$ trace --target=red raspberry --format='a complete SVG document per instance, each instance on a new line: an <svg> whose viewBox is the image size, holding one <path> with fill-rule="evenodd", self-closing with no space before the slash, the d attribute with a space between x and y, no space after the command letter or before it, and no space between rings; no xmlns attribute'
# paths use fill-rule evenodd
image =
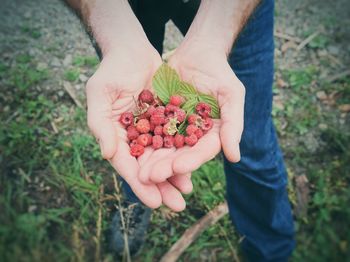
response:
<svg viewBox="0 0 350 262"><path fill-rule="evenodd" d="M137 157L141 156L144 152L144 148L143 146L139 144L134 144L136 145L132 145L130 149L130 154L135 157Z"/></svg>
<svg viewBox="0 0 350 262"><path fill-rule="evenodd" d="M204 134L202 130L198 128L194 133L197 137L199 140Z"/></svg>
<svg viewBox="0 0 350 262"><path fill-rule="evenodd" d="M150 106L149 106L145 114L148 119L149 119L154 112L155 112L156 108L152 105Z"/></svg>
<svg viewBox="0 0 350 262"><path fill-rule="evenodd" d="M127 127L133 123L134 118L133 113L129 112L126 112L122 113L119 120L121 124L125 127Z"/></svg>
<svg viewBox="0 0 350 262"><path fill-rule="evenodd" d="M149 134L144 134L146 135L148 140L147 141L147 146L151 145L152 143L152 135L148 133Z"/></svg>
<svg viewBox="0 0 350 262"><path fill-rule="evenodd" d="M184 136L180 134L176 134L174 138L174 144L176 148L180 148L184 146L185 140L184 141Z"/></svg>
<svg viewBox="0 0 350 262"><path fill-rule="evenodd" d="M152 104L154 100L154 98L152 92L148 90L143 90L139 95L138 100L143 103Z"/></svg>
<svg viewBox="0 0 350 262"><path fill-rule="evenodd" d="M137 139L137 143L145 147L146 145L147 147L148 142L148 138L147 134L141 134Z"/></svg>
<svg viewBox="0 0 350 262"><path fill-rule="evenodd" d="M130 141L134 140L135 138L136 140L139 135L139 132L137 130L135 126L131 125L127 128L127 137L129 140Z"/></svg>
<svg viewBox="0 0 350 262"><path fill-rule="evenodd" d="M184 102L184 98L182 96L178 95L174 95L170 97L169 104L176 106L178 106L178 107Z"/></svg>
<svg viewBox="0 0 350 262"><path fill-rule="evenodd" d="M165 123L165 118L164 114L158 113L155 112L151 117L150 119L151 123L152 123L156 126L161 125Z"/></svg>
<svg viewBox="0 0 350 262"><path fill-rule="evenodd" d="M160 106L156 107L153 113L154 114L164 114L165 112L165 107L163 106Z"/></svg>
<svg viewBox="0 0 350 262"><path fill-rule="evenodd" d="M203 131L207 131L211 129L213 126L213 120L211 118L208 118L204 119L204 120L201 126L201 127Z"/></svg>
<svg viewBox="0 0 350 262"><path fill-rule="evenodd" d="M159 126L156 126L154 130L154 135L161 135L162 137L163 133L163 128L160 124Z"/></svg>
<svg viewBox="0 0 350 262"><path fill-rule="evenodd" d="M170 135L168 135L164 137L164 147L166 148L170 148L174 146L174 137Z"/></svg>
<svg viewBox="0 0 350 262"><path fill-rule="evenodd" d="M136 127L137 131L141 133L148 133L150 130L150 122L146 119L141 119L137 122Z"/></svg>
<svg viewBox="0 0 350 262"><path fill-rule="evenodd" d="M198 129L198 127L192 124L190 125L188 125L186 129L186 133L187 135L191 135L195 133Z"/></svg>
<svg viewBox="0 0 350 262"><path fill-rule="evenodd" d="M169 105L166 105L165 110L165 114L167 117L171 117L175 116L176 112L176 111L180 108L171 104L167 104Z"/></svg>
<svg viewBox="0 0 350 262"><path fill-rule="evenodd" d="M178 122L181 123L186 119L186 113L183 109L179 108L175 113L175 115L177 119Z"/></svg>
<svg viewBox="0 0 350 262"><path fill-rule="evenodd" d="M200 126L202 121L202 119L199 115L195 114L191 114L189 115L187 120L189 124L194 124L192 125Z"/></svg>
<svg viewBox="0 0 350 262"><path fill-rule="evenodd" d="M160 135L156 135L152 137L152 148L154 149L158 149L162 147L163 145L163 139Z"/></svg>
<svg viewBox="0 0 350 262"><path fill-rule="evenodd" d="M137 139L135 139L131 141L129 145L130 147L134 145L138 144Z"/></svg>
<svg viewBox="0 0 350 262"><path fill-rule="evenodd" d="M190 146L192 146L196 144L198 140L197 136L195 134L191 134L191 135L185 137L184 139L186 144Z"/></svg>
<svg viewBox="0 0 350 262"><path fill-rule="evenodd" d="M199 102L196 106L196 112L201 116L205 118L209 116L211 112L211 108L210 105L207 104L203 102Z"/></svg>

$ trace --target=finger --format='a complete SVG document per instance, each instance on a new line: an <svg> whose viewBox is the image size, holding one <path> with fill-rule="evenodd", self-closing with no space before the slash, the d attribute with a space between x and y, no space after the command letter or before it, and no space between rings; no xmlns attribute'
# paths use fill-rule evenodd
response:
<svg viewBox="0 0 350 262"><path fill-rule="evenodd" d="M182 193L184 194L188 194L192 192L193 188L193 186L192 182L190 178L191 174L181 174L179 175L175 175L169 178L168 181Z"/></svg>
<svg viewBox="0 0 350 262"><path fill-rule="evenodd" d="M163 204L167 206L171 209L176 212L179 212L184 210L186 206L186 203L180 192L173 186L167 181L157 184L158 187L162 197Z"/></svg>
<svg viewBox="0 0 350 262"><path fill-rule="evenodd" d="M141 166L138 176L141 182L144 183L151 183L150 179L151 171L153 167L153 165L162 159L167 157L172 154L175 150L175 148L163 148L153 151L152 154L145 163L146 164L142 165Z"/></svg>
<svg viewBox="0 0 350 262"><path fill-rule="evenodd" d="M188 150L180 154L174 159L173 164L173 172L179 174L190 173L199 168L201 165L215 157L220 151L221 147L220 140L218 135L218 131L214 130L218 126L214 126L212 130L205 135L200 139L198 141L195 145Z"/></svg>
<svg viewBox="0 0 350 262"><path fill-rule="evenodd" d="M169 178L174 175L172 164L179 150L174 152L171 156L172 157L166 157L157 161L151 166L151 170L149 172L149 180L155 183L160 183L165 181Z"/></svg>
<svg viewBox="0 0 350 262"><path fill-rule="evenodd" d="M103 87L96 86L93 82L88 82L86 90L87 96L87 103L88 111L87 115L88 121L88 125L90 129L98 141L100 145L102 155L105 159L109 159L113 157L116 151L118 138L115 124L112 120L112 116L111 103L109 100L108 95L102 91Z"/></svg>
<svg viewBox="0 0 350 262"><path fill-rule="evenodd" d="M232 87L233 92L225 97L224 102L221 106L221 116L222 124L220 130L220 137L223 150L226 157L229 161L234 162L238 162L240 159L240 153L239 144L243 130L244 116L244 108L245 90L242 84L237 84L237 86Z"/></svg>
<svg viewBox="0 0 350 262"><path fill-rule="evenodd" d="M159 190L155 184L147 185L140 182L137 176L139 169L139 165L136 159L130 155L129 151L129 147L126 142L121 141L118 145L117 152L114 156L110 161L112 165L116 170L124 179L129 185L135 194L143 203L151 208L156 208L160 206L162 202L162 198Z"/></svg>

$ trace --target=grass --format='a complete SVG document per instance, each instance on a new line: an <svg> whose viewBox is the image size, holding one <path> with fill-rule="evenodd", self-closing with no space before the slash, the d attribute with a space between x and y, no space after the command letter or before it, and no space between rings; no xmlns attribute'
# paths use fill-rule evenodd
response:
<svg viewBox="0 0 350 262"><path fill-rule="evenodd" d="M0 153L0 208L0 255L3 261L44 261L49 257L55 261L78 261L95 260L112 261L112 257L107 248L105 233L116 202L112 196L115 192L112 179L113 170L100 156L100 152L95 140L87 130L85 111L76 107L69 99L57 100L54 90L42 92L35 87L43 86L50 77L50 71L35 69L37 61L28 55L20 55L15 58L15 67L0 62L0 77L4 87L0 96ZM311 192L307 215L296 218L297 237L298 245L291 261L342 261L349 256L350 235L348 221L350 221L349 154L350 137L345 125L340 125L338 121L341 117L337 107L323 107L314 95L319 88L327 89L327 93L338 91L336 103L342 104L349 103L350 79L346 78L331 87L326 83L315 84L318 72L313 66L294 70L288 70L281 72L289 87L275 90L284 98L284 109L274 108L274 115L290 172L290 199L296 204L294 177L305 173L310 181ZM184 212L176 214L163 207L153 212L151 225L143 253L135 261L154 261L161 257L189 226L194 223L207 212L225 199L225 182L222 163L219 157L203 166L193 174L195 191L186 197L188 207ZM227 216L203 233L183 254L180 261L212 260L227 261L238 248L239 238ZM80 69L96 66L96 58L74 57L73 62L74 68L67 71L64 76L67 80L78 81ZM310 134L318 139L319 145L310 153L307 138ZM317 128L320 123L327 125L324 129Z"/></svg>

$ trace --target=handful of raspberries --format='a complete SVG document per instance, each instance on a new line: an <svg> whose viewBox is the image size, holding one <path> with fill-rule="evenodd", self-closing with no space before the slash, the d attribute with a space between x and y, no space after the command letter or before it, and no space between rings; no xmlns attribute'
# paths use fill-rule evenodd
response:
<svg viewBox="0 0 350 262"><path fill-rule="evenodd" d="M181 106L185 102L185 98L180 95L172 95L169 100L169 103L165 105L149 90L143 90L140 94L136 102L136 112L125 112L121 114L119 121L126 129L130 147L130 154L135 157L139 157L144 153L145 147L150 146L154 149L175 147L180 148L186 145L191 146L195 145L200 138L213 127L213 119L210 117L212 109L210 105L204 102L197 102L194 113L188 114ZM180 128L185 131L180 132Z"/></svg>

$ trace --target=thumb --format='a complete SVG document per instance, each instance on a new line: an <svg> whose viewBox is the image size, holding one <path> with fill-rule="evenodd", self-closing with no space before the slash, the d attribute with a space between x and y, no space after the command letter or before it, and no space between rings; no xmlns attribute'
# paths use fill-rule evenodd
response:
<svg viewBox="0 0 350 262"><path fill-rule="evenodd" d="M94 116L89 117L89 113L88 115L88 119L91 118L88 121L89 128L90 128L97 140L100 146L102 156L106 159L110 159L115 155L117 148L117 138L118 140L116 129L112 120L102 117L98 119Z"/></svg>
<svg viewBox="0 0 350 262"><path fill-rule="evenodd" d="M221 109L221 117L222 123L220 129L220 138L223 150L225 155L228 160L232 162L236 162L240 161L240 153L239 144L243 130L244 116L244 109L245 89L242 83L238 79L236 83L233 87L232 85L225 90L221 96L221 100L219 95L219 101Z"/></svg>
<svg viewBox="0 0 350 262"><path fill-rule="evenodd" d="M112 116L111 103L108 98L105 92L103 92L103 86L93 86L88 83L86 88L88 113L87 112L88 125L93 134L98 141L100 145L101 153L104 159L108 159L112 158L116 152L117 148L117 142L118 138L115 124L112 120Z"/></svg>

